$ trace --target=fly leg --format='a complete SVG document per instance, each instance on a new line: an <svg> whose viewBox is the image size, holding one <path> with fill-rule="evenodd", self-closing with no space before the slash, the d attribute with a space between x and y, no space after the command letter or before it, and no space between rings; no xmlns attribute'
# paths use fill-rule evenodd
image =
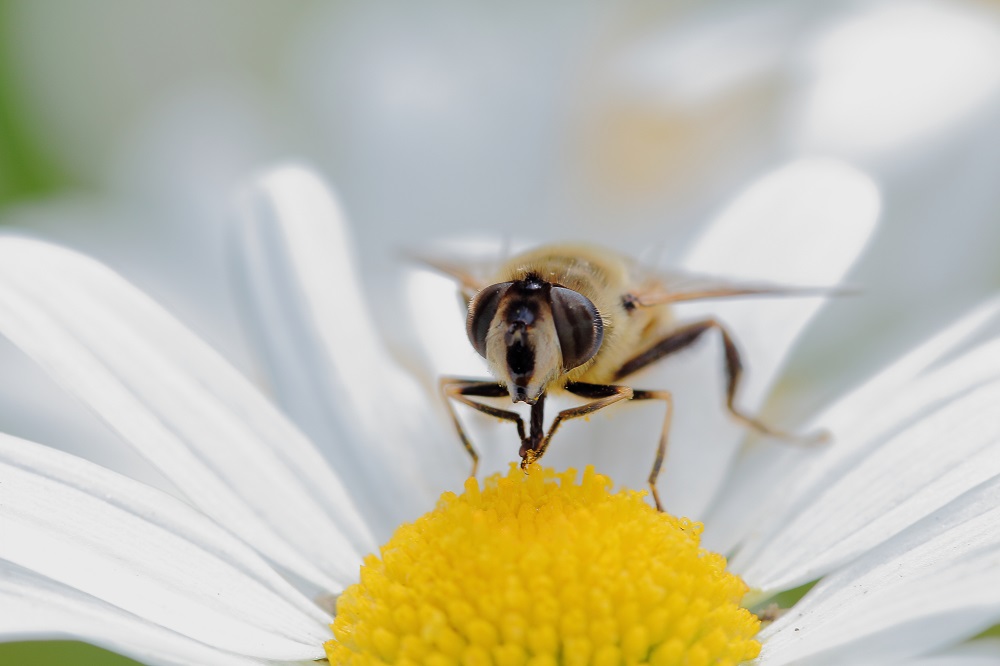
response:
<svg viewBox="0 0 1000 666"><path fill-rule="evenodd" d="M633 390L632 400L663 400L667 406L658 443L655 458L648 478L648 482L657 510L663 512L663 507L658 493L657 482L667 450L669 433L674 409L672 394L668 391L662 390L653 391L639 390Z"/></svg>
<svg viewBox="0 0 1000 666"><path fill-rule="evenodd" d="M626 386L592 384L573 382L566 385L565 389L578 396L591 399L591 401L579 406L560 411L554 419L547 432L536 447L528 449L522 457L522 468L540 459L546 451L553 436L562 422L566 420L586 416L615 403L632 398L633 394L632 389Z"/></svg>
<svg viewBox="0 0 1000 666"><path fill-rule="evenodd" d="M670 426L673 414L673 400L670 391L657 391L635 390L625 386L609 385L599 385L583 383L570 383L565 387L570 393L595 400L575 409L561 412L553 424L545 443L546 446L561 419L573 418L589 414L608 405L624 399L637 400L661 400L665 402L666 409L653 465L648 478L650 488L657 510L664 511L656 485L667 450ZM566 412L578 412L570 414Z"/></svg>
<svg viewBox="0 0 1000 666"><path fill-rule="evenodd" d="M780 439L791 443L814 444L827 438L826 433L800 435L778 430L747 414L735 405L735 397L742 377L743 367L740 353L730 333L721 323L714 319L708 319L686 325L670 333L650 348L629 360L615 373L613 379L617 381L669 355L684 349L695 343L706 331L718 330L723 342L727 381L726 394L726 406L731 415L742 424L764 435Z"/></svg>
<svg viewBox="0 0 1000 666"><path fill-rule="evenodd" d="M478 468L479 457L458 418L452 400L457 401L480 412L497 418L514 422L522 442L526 441L524 424L520 415L514 412L497 408L472 399L473 397L494 398L508 396L507 389L493 381L489 381L451 377L442 377L439 382L439 387L445 399L445 403L452 421L464 448L472 459L471 476L475 476Z"/></svg>

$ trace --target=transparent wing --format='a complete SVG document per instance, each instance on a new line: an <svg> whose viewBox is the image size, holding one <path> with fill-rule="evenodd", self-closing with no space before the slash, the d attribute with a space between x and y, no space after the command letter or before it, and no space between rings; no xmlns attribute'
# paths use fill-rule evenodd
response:
<svg viewBox="0 0 1000 666"><path fill-rule="evenodd" d="M476 377L490 376L485 363L466 339L466 309L468 301L482 288L490 284L490 278L510 255L510 244L494 240L489 241L461 240L435 243L433 247L410 250L404 254L409 260L405 278L405 297L418 344L412 351L421 358L429 376L453 375Z"/></svg>
<svg viewBox="0 0 1000 666"><path fill-rule="evenodd" d="M720 277L697 274L676 270L653 272L646 275L635 292L631 294L633 305L644 307L700 300L739 298L744 297L796 297L839 296L856 294L859 290L848 287L833 286L784 285L759 281L734 280Z"/></svg>
<svg viewBox="0 0 1000 666"><path fill-rule="evenodd" d="M487 281L478 273L486 273L479 265L470 263L464 264L458 259L426 256L408 252L408 258L426 268L431 269L453 280L456 284L463 298L468 302L479 291L488 285Z"/></svg>

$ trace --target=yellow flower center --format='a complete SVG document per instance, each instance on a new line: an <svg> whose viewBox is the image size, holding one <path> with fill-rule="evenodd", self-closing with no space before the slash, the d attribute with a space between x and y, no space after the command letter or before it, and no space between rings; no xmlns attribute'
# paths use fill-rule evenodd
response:
<svg viewBox="0 0 1000 666"><path fill-rule="evenodd" d="M330 663L361 666L381 664L447 665L664 664L735 664L756 657L761 645L752 639L760 626L757 618L738 604L748 588L738 577L725 571L725 558L698 547L702 525L654 511L636 491L610 492L611 482L588 467L578 485L575 470L559 473L533 465L526 476L514 465L506 477L491 476L481 489L475 478L467 481L463 495L444 494L435 510L402 527L381 550L381 557L367 556L359 580L339 597L332 639L325 646Z"/></svg>

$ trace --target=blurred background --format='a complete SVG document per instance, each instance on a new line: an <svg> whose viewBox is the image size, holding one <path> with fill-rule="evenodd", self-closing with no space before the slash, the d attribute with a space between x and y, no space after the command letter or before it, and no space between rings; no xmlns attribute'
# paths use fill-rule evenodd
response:
<svg viewBox="0 0 1000 666"><path fill-rule="evenodd" d="M399 250L430 239L472 235L591 240L634 252L651 246L675 257L700 227L759 175L802 156L838 157L871 174L883 196L882 227L850 279L864 294L832 303L801 344L769 410L802 415L1000 288L1000 3L982 1L810 2L781 1L511 2L354 2L219 0L0 0L0 224L77 248L104 261L161 302L246 372L256 374L233 308L227 274L226 221L235 187L260 168L291 157L312 163L335 185L354 224L362 269L384 331L404 313L398 280ZM30 363L5 346L0 348L0 431L59 446L144 479L150 470ZM0 646L0 663L107 664L127 661L79 644Z"/></svg>

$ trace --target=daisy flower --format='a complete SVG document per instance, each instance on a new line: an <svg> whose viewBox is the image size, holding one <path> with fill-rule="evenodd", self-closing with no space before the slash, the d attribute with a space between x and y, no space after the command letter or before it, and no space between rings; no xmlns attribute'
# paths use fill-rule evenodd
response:
<svg viewBox="0 0 1000 666"><path fill-rule="evenodd" d="M170 479L171 492L154 489L74 456L9 436L0 437L0 631L5 640L71 636L156 664L268 664L330 659L345 663L727 663L978 664L999 654L991 641L964 642L1000 619L1000 422L993 415L1000 391L1000 340L989 337L1000 303L986 303L843 397L806 426L830 429L836 444L815 451L740 442L742 433L698 405L698 394L719 388L677 372L677 421L662 495L669 510L702 519L705 526L657 513L634 492L609 493L607 479L596 473L515 472L435 499L443 488L459 489L468 463L425 388L391 359L369 317L342 214L322 182L308 170L290 165L265 174L250 187L240 209L244 294L268 361L269 381L291 419L167 312L99 263L63 248L16 236L0 237L0 329ZM796 162L756 182L710 226L683 263L692 269L820 284L837 283L867 241L878 212L878 191L864 175L838 162ZM740 336L753 367L741 399L749 409L758 407L790 344L820 303L789 301L715 307ZM565 432L545 462L589 462L628 487L646 471L650 429L629 414L587 428ZM755 603L817 580L811 591L759 634L757 620L737 603ZM426 319L413 330L431 341L429 357L443 366L467 362L444 328L436 339ZM438 320L438 287L424 275L410 281L421 312ZM600 444L614 441L617 453L603 458ZM340 595L336 620L329 614L331 595Z"/></svg>

